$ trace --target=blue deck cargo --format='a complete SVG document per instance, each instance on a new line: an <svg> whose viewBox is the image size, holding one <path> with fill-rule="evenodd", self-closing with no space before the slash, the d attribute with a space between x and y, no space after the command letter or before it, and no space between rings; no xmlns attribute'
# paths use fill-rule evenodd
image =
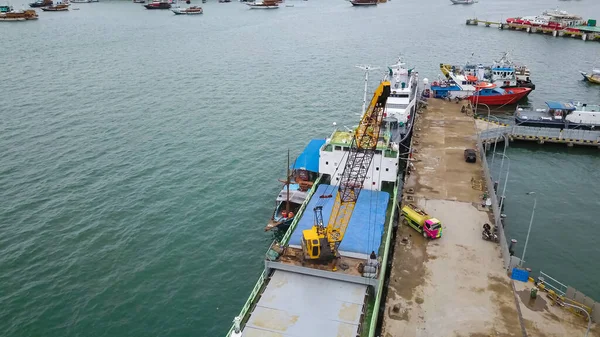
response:
<svg viewBox="0 0 600 337"><path fill-rule="evenodd" d="M340 252L345 252L369 255L373 250L377 253L381 244L388 204L390 196L387 192L378 191L362 190L360 194L345 235L343 240L339 248ZM313 209L318 204L323 204L323 218L326 223L331 213L334 202L334 198L337 191L337 186L322 184L317 189L309 202L290 239L289 245L301 246L302 231L311 228L314 224L314 214ZM333 198L324 199L319 196L332 194Z"/></svg>

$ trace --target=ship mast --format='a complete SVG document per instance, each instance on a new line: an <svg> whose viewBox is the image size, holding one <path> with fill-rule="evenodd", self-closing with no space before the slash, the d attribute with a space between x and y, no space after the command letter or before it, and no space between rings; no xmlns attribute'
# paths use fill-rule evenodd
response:
<svg viewBox="0 0 600 337"><path fill-rule="evenodd" d="M365 79L364 92L363 103L362 107L361 116L365 113L366 109L367 92L368 88L368 75L370 70L375 70L380 68L376 67L372 67L368 65L358 65L356 67L365 71Z"/></svg>
<svg viewBox="0 0 600 337"><path fill-rule="evenodd" d="M287 171L286 182L287 188L286 207L286 213L289 217L290 207L290 201L289 203L290 192L289 188L290 184L290 170L289 172L290 164L290 159L289 150L288 148L287 161Z"/></svg>

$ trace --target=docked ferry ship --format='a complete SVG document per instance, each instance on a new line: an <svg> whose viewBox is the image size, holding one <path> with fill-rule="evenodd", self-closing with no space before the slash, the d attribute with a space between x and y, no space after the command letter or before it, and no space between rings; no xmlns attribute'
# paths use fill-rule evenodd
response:
<svg viewBox="0 0 600 337"><path fill-rule="evenodd" d="M385 123L386 105L394 90L391 82L384 79L376 90L358 125L352 130L335 130L326 140L311 160L318 162L319 174L284 237L271 245L265 255L265 269L227 336L238 337L298 336L351 337L374 333L378 318L378 310L372 310L380 306L389 251L393 222L396 217L400 151L392 138L397 124Z"/></svg>

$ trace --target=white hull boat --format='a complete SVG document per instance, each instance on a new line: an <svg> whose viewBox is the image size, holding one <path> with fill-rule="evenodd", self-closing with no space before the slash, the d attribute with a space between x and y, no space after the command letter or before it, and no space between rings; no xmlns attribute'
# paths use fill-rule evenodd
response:
<svg viewBox="0 0 600 337"><path fill-rule="evenodd" d="M252 3L246 3L250 8L251 9L275 9L279 8L278 4L273 2L266 3L264 2L256 2Z"/></svg>
<svg viewBox="0 0 600 337"><path fill-rule="evenodd" d="M196 6L192 6L188 8L179 8L181 7L172 8L171 10L174 14L179 15L196 15L203 14L203 9L200 7Z"/></svg>

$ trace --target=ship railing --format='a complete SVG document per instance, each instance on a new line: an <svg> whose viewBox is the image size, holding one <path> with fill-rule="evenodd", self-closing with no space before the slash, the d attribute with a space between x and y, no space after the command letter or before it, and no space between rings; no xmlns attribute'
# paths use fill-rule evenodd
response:
<svg viewBox="0 0 600 337"><path fill-rule="evenodd" d="M254 301L261 291L268 276L268 270L263 268L263 271L259 277L248 298L237 317L242 318L242 324L244 324L247 315ZM307 197L301 206L287 231L281 240L281 244L287 244L293 231L296 227L299 220L312 196L316 190L322 177L321 174L314 183L309 192ZM234 330L235 326L233 323L226 336L230 337ZM265 253L266 258L270 260L268 252L270 251L272 246L276 243L275 239L266 254Z"/></svg>
<svg viewBox="0 0 600 337"><path fill-rule="evenodd" d="M491 128L478 133L481 141L487 141L502 140L504 135L513 136L528 137L534 139L551 139L555 138L563 141L572 140L594 142L600 142L600 131L577 129L568 129L548 128L515 125L511 126Z"/></svg>
<svg viewBox="0 0 600 337"><path fill-rule="evenodd" d="M393 204L389 221L387 227L387 234L386 232L384 251L382 257L382 261L385 261L381 265L379 272L379 283L376 289L374 308L369 325L369 337L376 337L376 330L379 316L378 311L381 305L381 300L383 293L386 271L387 273L387 262L389 258L394 219L395 219L398 206L397 204L398 200L398 191L399 187L396 183L394 187L393 200Z"/></svg>

